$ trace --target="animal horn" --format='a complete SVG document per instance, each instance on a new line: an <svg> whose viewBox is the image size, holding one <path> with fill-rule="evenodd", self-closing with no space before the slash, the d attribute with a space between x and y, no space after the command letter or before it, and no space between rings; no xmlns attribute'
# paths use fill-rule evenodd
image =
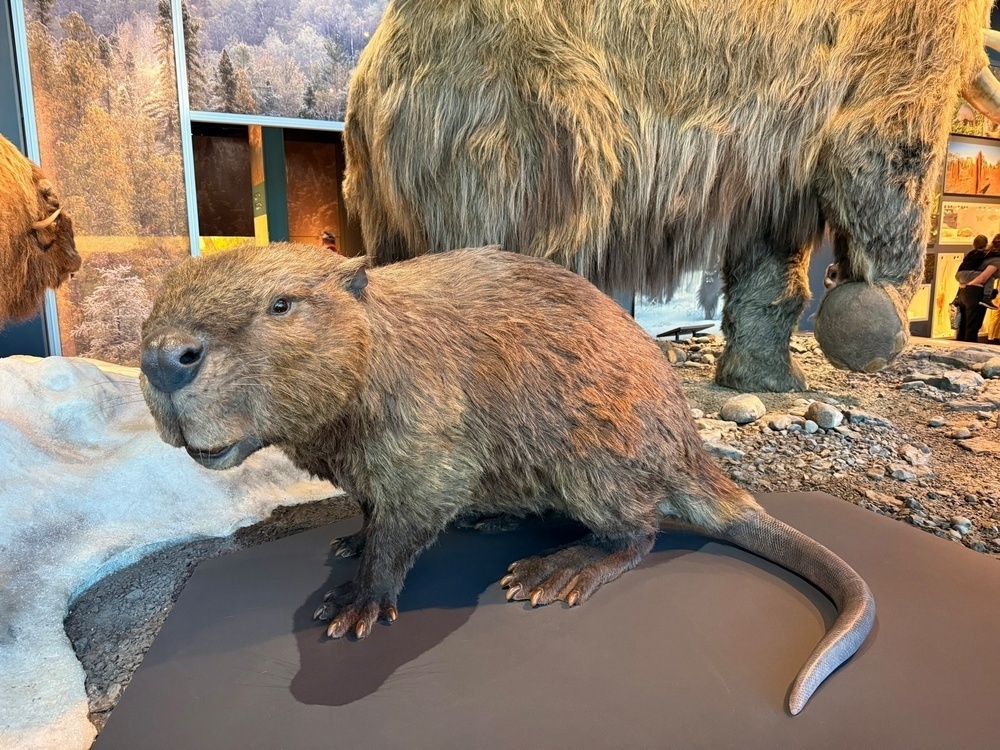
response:
<svg viewBox="0 0 1000 750"><path fill-rule="evenodd" d="M788 707L792 715L797 715L824 679L854 654L866 639L873 626L875 618L875 603L871 591L859 574L832 552L802 533L761 511L723 528L720 537L780 565L812 582L834 602L839 614L832 627L816 647L794 681L788 697Z"/></svg>
<svg viewBox="0 0 1000 750"><path fill-rule="evenodd" d="M1000 124L1000 83L987 65L982 69L968 86L962 92L962 97L977 110L994 122ZM990 29L982 29L983 45L1000 53L1000 32Z"/></svg>
<svg viewBox="0 0 1000 750"><path fill-rule="evenodd" d="M49 226L57 219L61 212L62 207L59 207L49 216L33 223L32 228L36 230L45 228Z"/></svg>
<svg viewBox="0 0 1000 750"><path fill-rule="evenodd" d="M982 32L985 46L995 51L1000 52L1000 32L992 29L983 29Z"/></svg>

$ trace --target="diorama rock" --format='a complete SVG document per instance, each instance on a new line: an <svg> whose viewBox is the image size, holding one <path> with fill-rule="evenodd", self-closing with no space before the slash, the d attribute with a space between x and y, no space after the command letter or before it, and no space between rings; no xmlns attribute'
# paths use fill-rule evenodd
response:
<svg viewBox="0 0 1000 750"><path fill-rule="evenodd" d="M805 415L806 419L813 421L819 427L823 429L832 429L840 425L844 421L844 416L840 409L825 403L816 401L812 403L808 408Z"/></svg>
<svg viewBox="0 0 1000 750"><path fill-rule="evenodd" d="M723 420L740 424L746 424L760 419L766 412L766 407L758 396L751 394L742 394L731 398L725 403L720 411L720 416Z"/></svg>
<svg viewBox="0 0 1000 750"><path fill-rule="evenodd" d="M1000 377L1000 356L995 356L986 361L983 365L981 373L984 378L995 378Z"/></svg>

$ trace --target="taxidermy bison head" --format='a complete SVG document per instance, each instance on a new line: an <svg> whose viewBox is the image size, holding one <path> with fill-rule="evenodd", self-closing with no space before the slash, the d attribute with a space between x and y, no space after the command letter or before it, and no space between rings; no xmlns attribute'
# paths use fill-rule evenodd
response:
<svg viewBox="0 0 1000 750"><path fill-rule="evenodd" d="M75 245L72 219L63 208L50 182L38 167L30 162L8 141L0 136L0 326L9 321L27 319L37 312L46 288L56 289L81 267L81 260Z"/></svg>

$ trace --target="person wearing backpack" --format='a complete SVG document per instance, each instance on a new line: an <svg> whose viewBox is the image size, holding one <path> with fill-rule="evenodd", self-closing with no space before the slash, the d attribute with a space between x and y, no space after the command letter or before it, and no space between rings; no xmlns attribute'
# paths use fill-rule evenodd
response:
<svg viewBox="0 0 1000 750"><path fill-rule="evenodd" d="M987 252L988 237L980 235L974 239L973 248L964 258L955 276L960 286L955 302L959 308L961 317L957 336L957 340L973 343L978 342L978 334L984 320L987 307L993 296L993 288L1000 265L1000 249L996 252Z"/></svg>

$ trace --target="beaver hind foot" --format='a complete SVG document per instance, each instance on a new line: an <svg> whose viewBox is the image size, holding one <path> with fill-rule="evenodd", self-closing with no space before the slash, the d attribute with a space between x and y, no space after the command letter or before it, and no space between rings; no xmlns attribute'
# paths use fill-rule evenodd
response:
<svg viewBox="0 0 1000 750"><path fill-rule="evenodd" d="M655 538L655 530L626 537L611 538L590 534L577 543L552 550L545 553L518 561L509 566L507 575L499 583L506 591L507 600L529 600L533 607L561 600L571 607L584 602L603 584L614 580L638 565L652 548Z"/></svg>

